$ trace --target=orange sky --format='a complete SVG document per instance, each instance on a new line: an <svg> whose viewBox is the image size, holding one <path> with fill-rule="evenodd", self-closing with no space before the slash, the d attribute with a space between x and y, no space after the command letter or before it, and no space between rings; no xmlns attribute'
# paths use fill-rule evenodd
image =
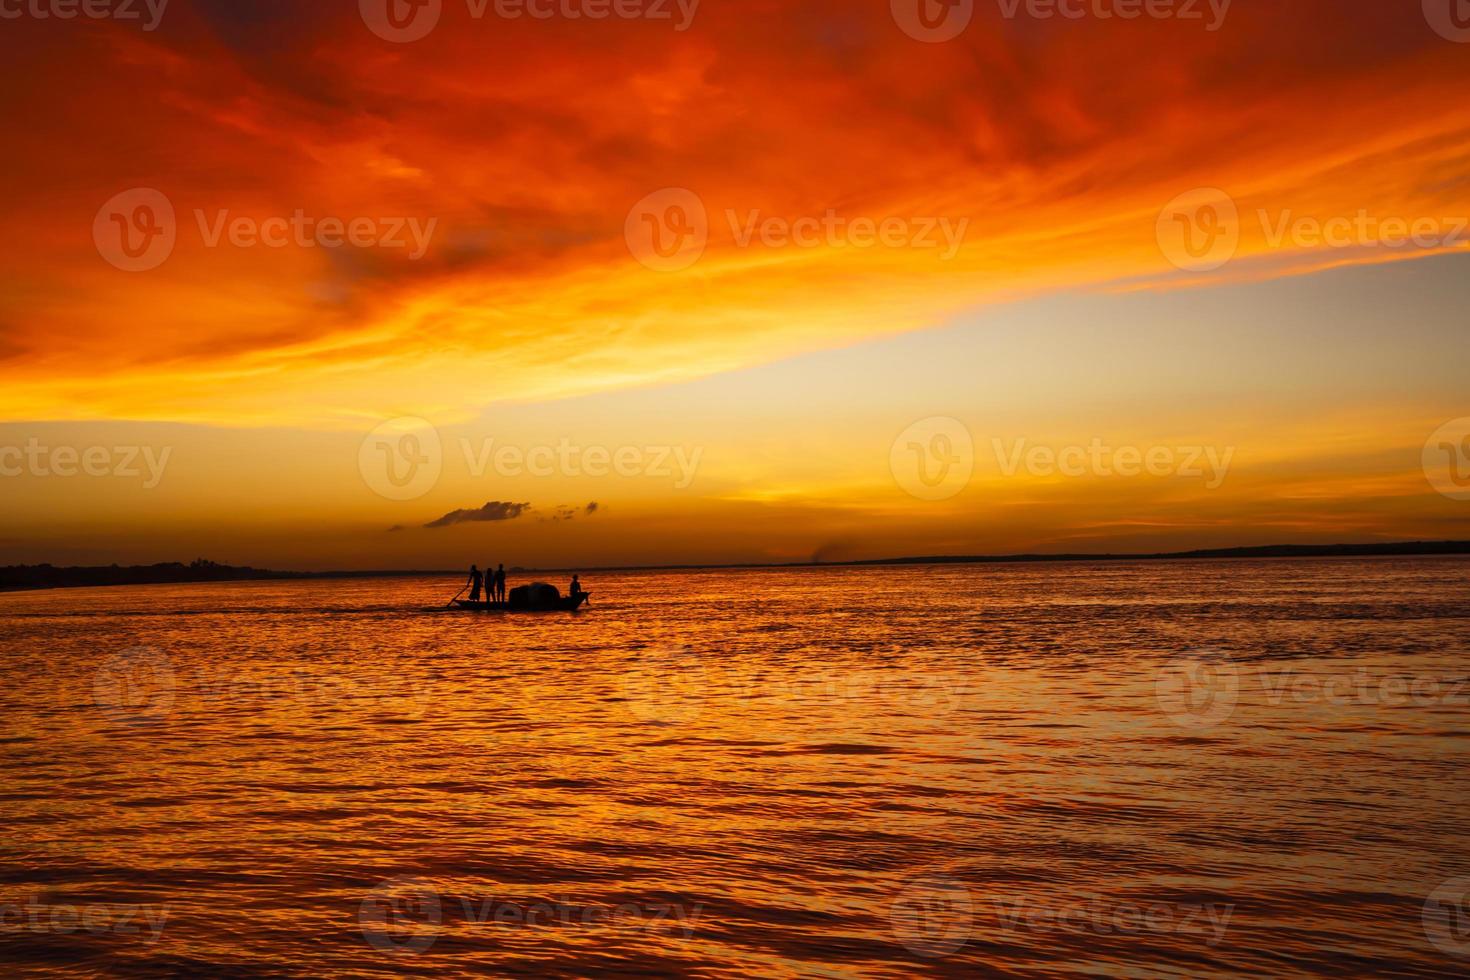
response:
<svg viewBox="0 0 1470 980"><path fill-rule="evenodd" d="M1431 431L1470 412L1441 369L1463 350L1464 236L1454 222L1470 212L1470 46L1438 34L1420 2L1232 4L1215 31L1197 20L1004 17L1008 4L976 3L971 25L949 42L920 43L901 28L903 2L704 2L671 20L472 17L464 0L445 0L438 26L411 44L383 40L352 2L173 0L153 31L125 21L23 17L0 23L7 136L0 305L0 451L35 437L81 447L126 439L175 449L158 487L29 471L0 481L12 507L0 542L17 560L210 557L300 566L457 564L459 541L517 551L517 563L751 559L904 552L1099 549L1307 539L1453 536L1468 506L1430 489L1419 456ZM1185 479L988 473L993 419L1006 415L1003 437L1055 444L1236 447L1231 480L1207 491ZM464 444L592 442L604 446L703 447L696 480L476 474L462 464ZM890 471L891 442L918 418L960 418L980 445L972 482L942 502L916 499ZM389 500L365 485L357 450L374 426L401 415L429 419L448 447L441 480L414 500ZM1322 363L1304 337L1364 311L1362 295L1437 296L1407 337L1385 303L1375 329L1402 342L1391 361L1364 323L1325 354L1341 383L1260 387L1282 362ZM1190 341L1145 347L1124 367L1064 383L1097 311L1146 332L1162 295ZM636 207L652 195L655 222L670 201L696 202L708 218L703 253L685 269L656 268ZM1172 242L1170 203L1192 209L1200 187L1227 193L1229 262L1204 268ZM296 213L400 234L405 247L230 242L229 221L282 230ZM139 200L168 202L172 250L156 268L121 270L113 214L127 224ZM830 375L920 363L947 373L1000 333L1012 370L977 362L975 393L899 369L821 399ZM599 500L600 512L561 522L524 517L427 532L422 523L488 501L527 501L542 515ZM763 219L814 226L830 214L846 230L806 247L745 233ZM1426 222L1427 240L1396 249L1373 244L1390 221ZM1272 321L1255 361L1219 333ZM852 222L893 223L896 240L864 247ZM1321 299L1277 317L1283 279ZM1346 238L1318 245L1300 227L1336 219ZM1078 294L1098 299L1048 319L1029 312ZM902 341L948 325L944 341Z"/></svg>

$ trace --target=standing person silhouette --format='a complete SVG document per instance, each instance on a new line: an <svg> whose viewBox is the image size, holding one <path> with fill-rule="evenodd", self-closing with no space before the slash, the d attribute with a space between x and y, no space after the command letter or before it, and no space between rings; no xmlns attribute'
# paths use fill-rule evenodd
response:
<svg viewBox="0 0 1470 980"><path fill-rule="evenodd" d="M503 564L500 564L494 574L494 586L496 598L499 603L504 604L506 600L506 577Z"/></svg>
<svg viewBox="0 0 1470 980"><path fill-rule="evenodd" d="M476 565L472 564L468 583L471 589L469 602L474 603L479 602L483 579L482 574Z"/></svg>

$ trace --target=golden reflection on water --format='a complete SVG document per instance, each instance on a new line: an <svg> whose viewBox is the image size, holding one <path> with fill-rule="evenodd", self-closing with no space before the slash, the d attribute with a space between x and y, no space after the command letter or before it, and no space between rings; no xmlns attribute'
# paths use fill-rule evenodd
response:
<svg viewBox="0 0 1470 980"><path fill-rule="evenodd" d="M583 615L508 617L429 611L454 591L441 579L185 586L0 596L0 635L6 660L3 873L0 955L29 974L242 972L300 976L585 972L880 976L970 972L1178 974L1367 971L1436 976L1463 964L1456 879L1470 871L1460 820L1465 797L1467 564L1442 561L1195 563L597 575L593 607ZM156 934L97 925L127 909L165 915Z"/></svg>

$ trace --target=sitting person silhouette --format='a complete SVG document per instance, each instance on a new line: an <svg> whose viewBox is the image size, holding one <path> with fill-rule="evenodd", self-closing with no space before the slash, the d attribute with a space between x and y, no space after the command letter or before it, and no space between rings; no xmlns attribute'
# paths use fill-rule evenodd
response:
<svg viewBox="0 0 1470 980"><path fill-rule="evenodd" d="M569 587L570 594L573 599L583 594L578 574L574 574Z"/></svg>

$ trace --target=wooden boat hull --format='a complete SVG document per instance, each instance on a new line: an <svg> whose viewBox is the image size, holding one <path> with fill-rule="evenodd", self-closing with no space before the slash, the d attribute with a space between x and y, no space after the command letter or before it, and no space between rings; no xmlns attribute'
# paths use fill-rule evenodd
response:
<svg viewBox="0 0 1470 980"><path fill-rule="evenodd" d="M507 613L574 612L590 598L590 593L582 593L574 597L563 597L553 604L546 604L531 606L519 606L507 604L479 602L471 602L467 600L455 600L453 605L462 610L467 611Z"/></svg>

